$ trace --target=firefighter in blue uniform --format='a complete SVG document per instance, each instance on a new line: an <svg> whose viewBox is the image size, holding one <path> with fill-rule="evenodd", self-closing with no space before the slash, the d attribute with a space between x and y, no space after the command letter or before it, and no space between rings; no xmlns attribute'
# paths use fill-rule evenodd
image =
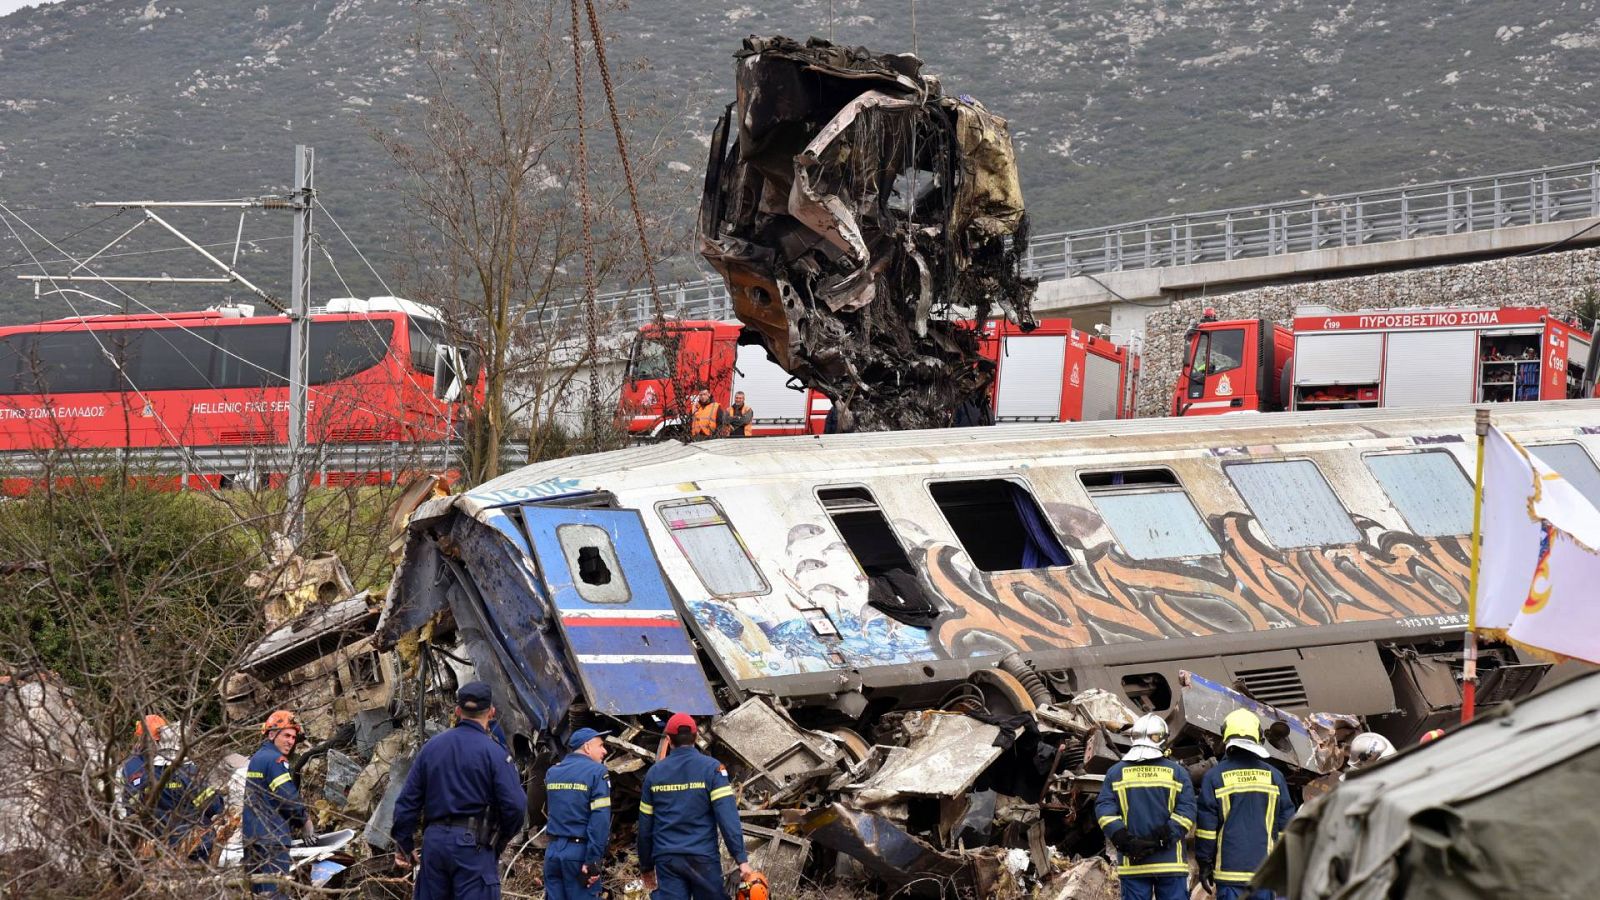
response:
<svg viewBox="0 0 1600 900"><path fill-rule="evenodd" d="M546 895L549 900L565 900L600 896L600 865L608 843L611 818L611 801L607 770L603 763L606 753L603 737L608 733L581 727L568 738L569 755L548 770L545 781L548 818L546 830L552 840L543 858Z"/></svg>
<svg viewBox="0 0 1600 900"><path fill-rule="evenodd" d="M262 728L264 742L251 758L247 766L242 826L244 863L252 876L287 878L290 867L289 849L295 828L305 825L306 811L288 761L301 735L301 729L291 711L279 710L269 715ZM279 884L257 883L252 885L252 893L282 896Z"/></svg>
<svg viewBox="0 0 1600 900"><path fill-rule="evenodd" d="M1283 775L1264 760L1268 757L1261 720L1253 711L1241 708L1230 713L1223 722L1224 758L1203 777L1199 794L1196 851L1202 884L1215 889L1217 900L1272 900L1271 890L1250 891L1249 883L1296 811Z"/></svg>
<svg viewBox="0 0 1600 900"><path fill-rule="evenodd" d="M1183 840L1195 828L1196 800L1191 779L1184 767L1165 757L1163 745L1169 731L1164 720L1153 714L1138 718L1130 731L1135 739L1129 752L1107 772L1095 806L1099 825L1121 857L1118 869L1122 900L1186 900L1189 865L1183 854Z"/></svg>
<svg viewBox="0 0 1600 900"><path fill-rule="evenodd" d="M131 815L139 811L144 800L144 791L151 778L156 742L162 729L168 725L162 716L152 714L144 716L136 723L134 731L135 741L134 751L122 763L119 796L119 814L124 816Z"/></svg>
<svg viewBox="0 0 1600 900"><path fill-rule="evenodd" d="M185 850L187 858L197 862L208 862L212 846L210 824L224 809L224 798L218 791L205 785L194 761L186 761L176 766L170 764L177 748L163 749L156 755L151 784L159 789L155 805L156 818L170 848Z"/></svg>
<svg viewBox="0 0 1600 900"><path fill-rule="evenodd" d="M396 802L391 834L396 847L395 864L407 869L417 861L415 833L422 825L422 844L414 897L418 900L497 900L500 896L499 854L526 822L526 794L508 752L490 735L489 724L494 712L490 687L481 681L462 685L457 694L457 725L431 738L417 755Z"/></svg>
<svg viewBox="0 0 1600 900"><path fill-rule="evenodd" d="M696 724L689 714L675 713L665 727L672 749L646 772L639 806L638 857L646 888L656 892L655 900L726 900L716 839L719 831L729 853L738 863L742 879L748 880L753 872L747 861L737 804L724 766L695 748Z"/></svg>

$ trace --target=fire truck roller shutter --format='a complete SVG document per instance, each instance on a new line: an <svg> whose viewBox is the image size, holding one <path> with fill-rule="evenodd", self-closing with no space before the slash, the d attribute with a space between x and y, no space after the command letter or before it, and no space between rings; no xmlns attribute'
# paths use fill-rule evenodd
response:
<svg viewBox="0 0 1600 900"><path fill-rule="evenodd" d="M1341 333L1303 334L1296 338L1294 361L1294 382L1295 386L1345 384L1376 384L1380 379L1382 360L1383 335L1376 333Z"/></svg>
<svg viewBox="0 0 1600 900"><path fill-rule="evenodd" d="M1041 335L1037 336L1014 336L1004 338L1001 350L999 386L996 401L996 421L1001 424L1016 417L1057 419L1060 413L1066 357L1067 335Z"/></svg>
<svg viewBox="0 0 1600 900"><path fill-rule="evenodd" d="M1427 407L1473 402L1477 331L1469 329L1444 330L1391 333L1388 339L1382 404L1387 407Z"/></svg>
<svg viewBox="0 0 1600 900"><path fill-rule="evenodd" d="M1082 417L1083 421L1111 420L1117 418L1120 368L1116 362L1090 353L1087 357Z"/></svg>
<svg viewBox="0 0 1600 900"><path fill-rule="evenodd" d="M776 364L768 359L766 350L760 345L740 345L737 349L737 361L732 386L733 392L744 391L747 403L755 413L757 422L778 419L788 419L799 423L805 419L807 407L806 392L788 389L789 374Z"/></svg>

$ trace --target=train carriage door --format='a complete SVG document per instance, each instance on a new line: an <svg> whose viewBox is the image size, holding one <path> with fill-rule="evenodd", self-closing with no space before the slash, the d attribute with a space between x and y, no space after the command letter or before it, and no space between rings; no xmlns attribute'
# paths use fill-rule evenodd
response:
<svg viewBox="0 0 1600 900"><path fill-rule="evenodd" d="M590 705L597 711L615 716L669 710L709 716L718 709L684 625L673 604L637 511L530 506L521 509L542 581L557 611L560 630Z"/></svg>

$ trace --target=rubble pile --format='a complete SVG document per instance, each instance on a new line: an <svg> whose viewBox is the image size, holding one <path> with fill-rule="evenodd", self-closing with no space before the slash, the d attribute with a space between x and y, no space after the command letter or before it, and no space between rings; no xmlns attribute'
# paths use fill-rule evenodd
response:
<svg viewBox="0 0 1600 900"><path fill-rule="evenodd" d="M1177 300L1167 309L1152 313L1146 320L1137 413L1140 417L1169 415L1173 388L1180 376L1186 343L1185 332L1209 306L1224 320L1262 318L1288 325L1299 306L1323 306L1339 312L1404 307L1494 307L1510 305L1542 305L1563 318L1577 313L1588 303L1600 298L1595 286L1600 280L1600 249L1581 249L1566 252L1507 258L1452 265L1272 286Z"/></svg>
<svg viewBox="0 0 1600 900"><path fill-rule="evenodd" d="M873 53L812 38L807 44L778 36L747 38L737 57L737 98L713 132L699 224L703 256L724 276L738 317L782 368L833 399L841 431L942 427L954 423L962 406L989 388L994 368L978 354L977 335L993 310L1029 326L1035 283L1020 274L1028 228L1007 123L968 95L948 96L915 56Z"/></svg>

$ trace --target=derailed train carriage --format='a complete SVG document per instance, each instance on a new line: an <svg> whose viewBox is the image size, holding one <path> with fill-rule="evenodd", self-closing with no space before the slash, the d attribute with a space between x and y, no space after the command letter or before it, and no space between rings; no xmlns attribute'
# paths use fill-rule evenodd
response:
<svg viewBox="0 0 1600 900"><path fill-rule="evenodd" d="M817 728L864 727L891 710L958 705L999 715L1097 688L1117 694L1128 706L1183 716L1180 699L1191 684L1220 686L1293 715L1324 711L1362 717L1400 744L1457 716L1458 662L1468 580L1474 440L1471 408L1247 415L1218 421L1151 420L658 445L536 464L417 510L378 633L386 646L430 622L453 626L480 674L496 686L505 724L520 752L538 757L577 725L676 710L713 715L757 694L773 697L799 723ZM1496 410L1496 423L1592 495L1600 493L1600 401L1572 401ZM1531 691L1545 668L1494 646L1485 651L1482 698Z"/></svg>

